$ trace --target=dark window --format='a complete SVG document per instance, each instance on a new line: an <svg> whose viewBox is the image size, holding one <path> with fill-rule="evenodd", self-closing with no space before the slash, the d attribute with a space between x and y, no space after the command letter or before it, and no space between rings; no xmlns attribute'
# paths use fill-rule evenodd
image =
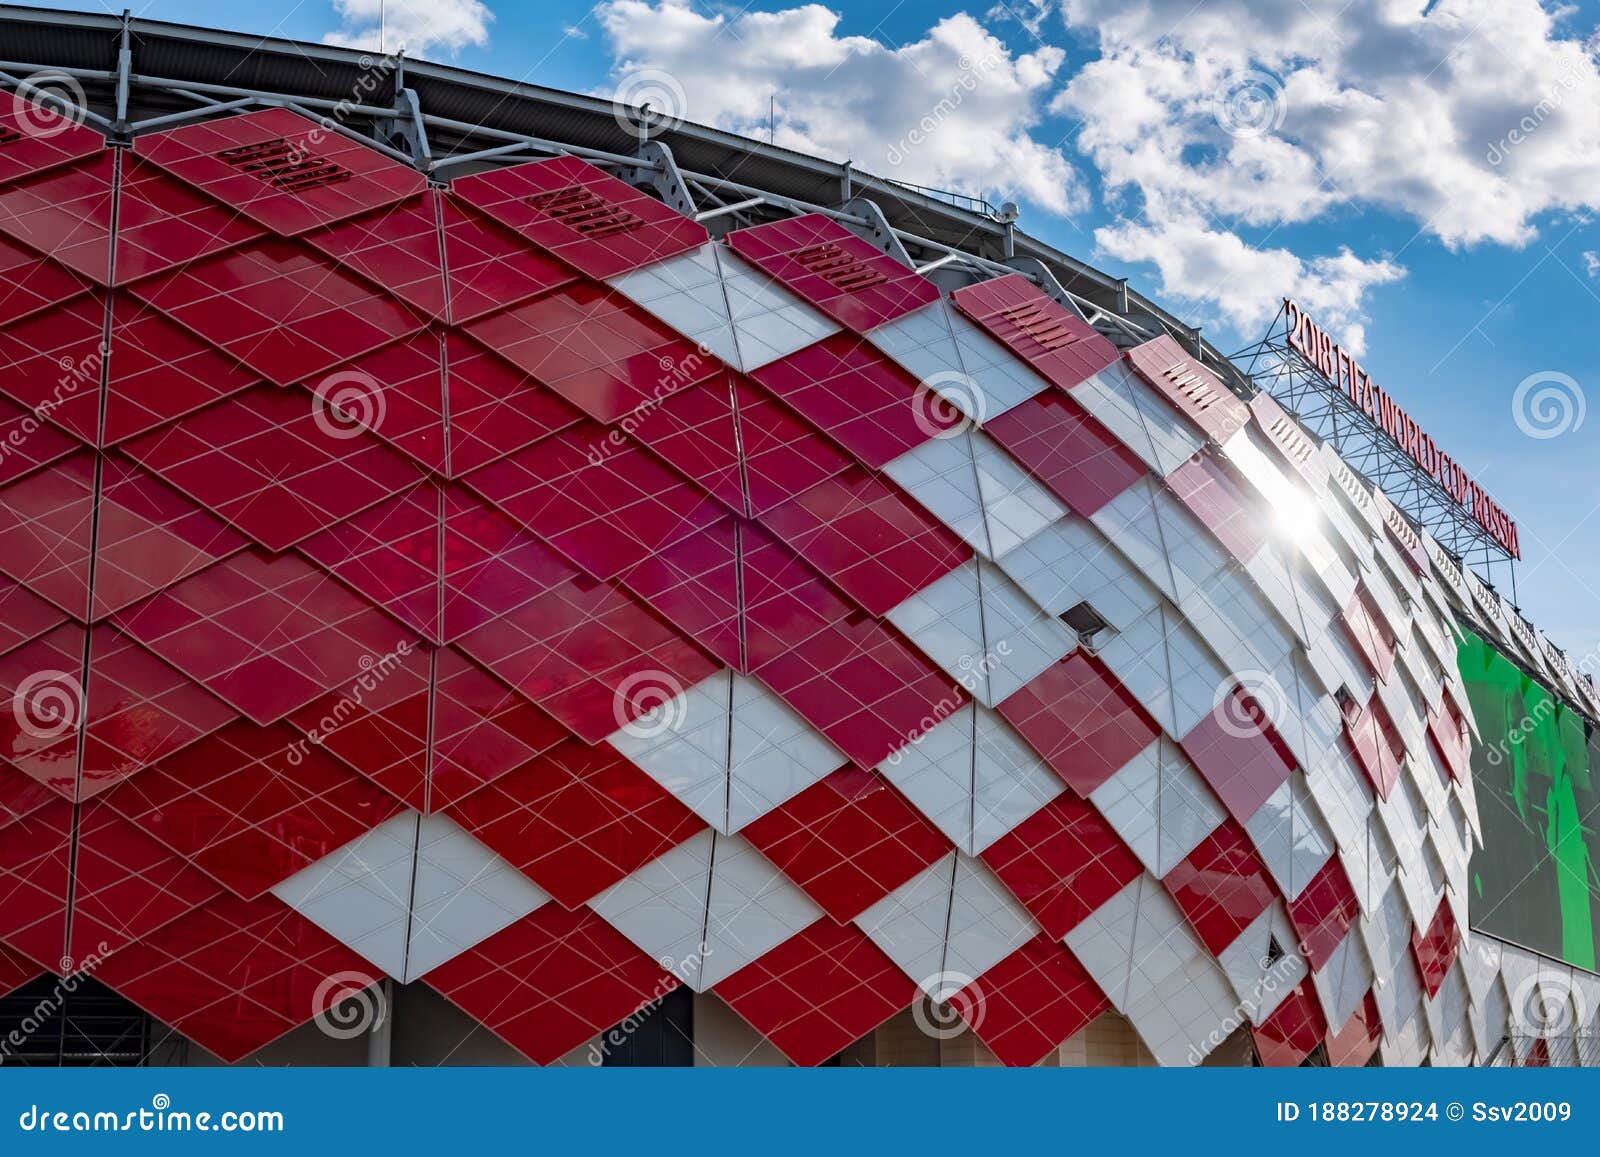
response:
<svg viewBox="0 0 1600 1157"><path fill-rule="evenodd" d="M78 978L69 992L66 982L45 975L0 998L0 1064L33 1067L85 1066L138 1066L144 1064L150 1044L150 1019L136 1006L93 979Z"/></svg>
<svg viewBox="0 0 1600 1157"><path fill-rule="evenodd" d="M693 992L685 987L678 987L653 1004L625 1019L602 1036L603 1067L688 1067L694 1065L693 1030Z"/></svg>

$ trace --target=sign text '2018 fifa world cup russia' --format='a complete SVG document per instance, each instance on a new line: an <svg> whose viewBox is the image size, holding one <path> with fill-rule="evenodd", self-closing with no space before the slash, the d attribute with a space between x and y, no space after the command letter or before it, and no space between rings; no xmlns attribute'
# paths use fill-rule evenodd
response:
<svg viewBox="0 0 1600 1157"><path fill-rule="evenodd" d="M1289 346L1304 357L1325 378L1340 389L1355 406L1446 491L1453 501L1464 508L1512 558L1520 559L1517 525L1511 518L1381 387L1377 386L1357 361L1313 321L1309 314L1292 299L1284 299Z"/></svg>

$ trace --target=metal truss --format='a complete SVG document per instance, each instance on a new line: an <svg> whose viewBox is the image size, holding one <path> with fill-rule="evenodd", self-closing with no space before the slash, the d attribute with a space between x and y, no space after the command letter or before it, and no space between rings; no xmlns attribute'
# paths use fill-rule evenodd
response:
<svg viewBox="0 0 1600 1157"><path fill-rule="evenodd" d="M1264 386L1313 433L1321 437L1457 558L1490 578L1489 567L1510 560L1502 548L1427 475L1294 351L1289 350L1281 316L1265 340L1229 359L1205 343L1198 328L1186 327L1130 293L1126 279L1112 278L1028 240L1016 231L1014 205L997 210L974 198L955 205L974 221L959 245L895 226L869 188L889 196L897 189L949 200L948 194L854 172L849 164L824 166L837 172L837 202L828 205L679 165L665 139L679 124L645 108L616 107L616 119L638 142L630 152L614 151L431 114L408 80L404 54L378 57L331 50L357 67L358 82L341 98L275 92L140 73L136 56L138 22L123 14L114 65L101 69L0 60L0 86L23 92L126 146L137 136L251 108L288 107L442 183L454 175L560 155L577 156L652 190L676 210L707 225L714 235L786 214L824 213L917 272L979 279L1019 272L1123 349L1169 333L1246 399ZM60 94L64 86L107 96L76 102ZM1081 281L1099 286L1099 300L1069 288ZM164 110L134 118L134 106Z"/></svg>
<svg viewBox="0 0 1600 1157"><path fill-rule="evenodd" d="M677 123L644 107L617 110L637 134L638 146L628 154L456 120L427 112L417 91L407 85L405 56L359 56L365 79L346 98L284 94L237 86L153 76L137 71L135 20L122 15L115 66L103 70L0 60L0 86L26 93L58 112L103 131L113 144L129 144L136 136L251 108L286 107L440 181L460 173L558 155L576 156L614 171L632 184L652 187L666 203L718 233L782 215L819 213L833 218L911 268L926 273L948 268L978 279L1019 272L1123 347L1172 331L1192 343L1198 332L1166 325L1147 311L1129 316L1125 281L1120 283L1119 311L1067 289L1043 260L1016 255L1015 207L994 210L984 201L888 180L881 183L950 202L953 207L994 222L1002 231L1000 250L992 257L896 227L857 182L847 161L841 168L838 203L826 204L790 197L712 173L680 168L661 136ZM114 93L114 116L61 96L61 80L83 87L109 87ZM190 106L133 120L128 110L140 95L162 104L178 101ZM451 138L452 148L437 148L440 135ZM1225 377L1237 379L1227 366L1218 367Z"/></svg>
<svg viewBox="0 0 1600 1157"><path fill-rule="evenodd" d="M1269 393L1314 436L1331 445L1347 465L1381 490L1415 525L1431 534L1458 564L1469 565L1492 585L1497 568L1515 585L1514 558L1450 493L1376 424L1337 385L1329 381L1308 359L1290 346L1286 311L1281 309L1263 340L1233 355L1233 360L1256 387Z"/></svg>

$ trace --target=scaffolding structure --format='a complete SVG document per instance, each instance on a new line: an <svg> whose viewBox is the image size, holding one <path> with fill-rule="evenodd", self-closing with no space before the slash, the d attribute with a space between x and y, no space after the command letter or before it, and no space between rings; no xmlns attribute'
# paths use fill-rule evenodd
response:
<svg viewBox="0 0 1600 1157"><path fill-rule="evenodd" d="M1231 359L1255 387L1268 393L1310 433L1331 446L1346 464L1382 491L1415 525L1431 534L1459 564L1471 567L1492 589L1501 581L1508 582L1515 603L1515 558L1454 496L1303 354L1291 346L1288 310L1281 308L1262 340L1234 354Z"/></svg>

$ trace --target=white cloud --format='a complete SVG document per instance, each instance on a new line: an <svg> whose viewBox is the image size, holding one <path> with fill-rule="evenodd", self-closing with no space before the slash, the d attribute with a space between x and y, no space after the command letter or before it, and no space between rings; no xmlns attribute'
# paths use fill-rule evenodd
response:
<svg viewBox="0 0 1600 1157"><path fill-rule="evenodd" d="M1581 256L1585 272L1591 279L1600 278L1600 252L1592 251L1582 251Z"/></svg>
<svg viewBox="0 0 1600 1157"><path fill-rule="evenodd" d="M1001 199L1017 196L1051 212L1070 213L1087 204L1082 181L1060 148L1031 137L1066 54L1058 47L1042 46L1032 53L1015 54L970 16L960 13L937 22L922 39L892 48L868 37L838 35L839 15L816 3L772 12L696 10L684 0L605 0L596 13L614 51L617 89L627 91L629 75L668 73L683 94L683 108L655 110L765 139L771 102L776 103L776 144L838 160L849 160L880 175Z"/></svg>
<svg viewBox="0 0 1600 1157"><path fill-rule="evenodd" d="M1405 270L1388 260L1362 260L1343 247L1337 254L1304 260L1285 248L1251 248L1234 232L1209 226L1202 218L1180 212L1163 215L1158 223L1124 221L1095 231L1096 242L1105 253L1126 262L1148 262L1155 267L1160 281L1156 295L1187 304L1205 316L1221 320L1242 336L1255 336L1262 332L1280 307L1283 294L1291 293L1354 353L1364 352L1362 304L1368 289L1403 278Z"/></svg>
<svg viewBox="0 0 1600 1157"><path fill-rule="evenodd" d="M1451 248L1481 243L1524 245L1536 235L1540 214L1600 206L1600 77L1592 40L1563 30L1536 0L1213 0L1135 0L1112 7L1086 0L1060 0L1065 23L1097 37L1101 56L1083 67L1054 99L1052 110L1081 121L1077 142L1102 173L1107 194L1128 218L1096 234L1104 253L1154 264L1168 293L1210 303L1220 318L1242 327L1275 308L1279 293L1291 289L1347 340L1357 340L1366 290L1404 274L1390 259L1362 259L1347 251L1302 260L1283 248L1251 251L1230 229L1308 223L1337 210L1376 208L1404 216ZM1273 126L1270 132L1235 132L1241 120Z"/></svg>
<svg viewBox="0 0 1600 1157"><path fill-rule="evenodd" d="M494 15L480 0L333 0L334 8L342 23L340 28L323 36L324 42L363 49L394 52L403 47L411 55L424 55L434 48L454 53L467 46L482 46L488 43L488 26Z"/></svg>

